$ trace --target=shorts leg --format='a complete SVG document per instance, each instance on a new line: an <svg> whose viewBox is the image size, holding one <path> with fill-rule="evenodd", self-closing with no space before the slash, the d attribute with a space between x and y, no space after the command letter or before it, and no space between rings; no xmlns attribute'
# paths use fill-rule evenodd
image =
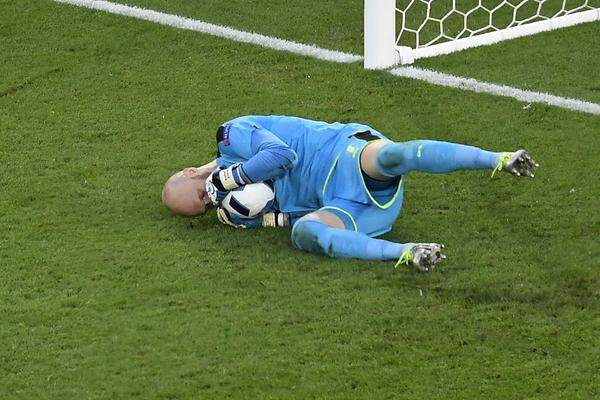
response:
<svg viewBox="0 0 600 400"><path fill-rule="evenodd" d="M383 234L391 230L394 223L400 214L401 202L394 206L383 209L372 204L365 203L339 198L334 198L326 203L320 210L329 212L339 217L343 222L346 229L363 233L371 237L375 237Z"/></svg>

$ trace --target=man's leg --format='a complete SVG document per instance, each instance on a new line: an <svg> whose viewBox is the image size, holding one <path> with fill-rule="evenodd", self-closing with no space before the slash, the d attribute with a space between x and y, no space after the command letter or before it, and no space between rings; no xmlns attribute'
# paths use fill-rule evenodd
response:
<svg viewBox="0 0 600 400"><path fill-rule="evenodd" d="M436 264L446 258L441 253L443 246L434 243L420 244L409 243L403 244L372 238L361 232L355 230L356 225L351 215L332 209L322 209L304 216L292 228L292 241L294 246L301 250L313 253L322 254L337 258L354 258L368 260L398 260L398 264L410 264L425 272L433 270Z"/></svg>
<svg viewBox="0 0 600 400"><path fill-rule="evenodd" d="M319 210L304 217L295 224L292 231L292 243L299 249L315 253L319 253L338 258L356 258L368 260L398 260L403 252L408 249L411 245L395 243L378 239L374 239L361 232L355 231L351 228L347 229L342 219L337 215L326 210Z"/></svg>
<svg viewBox="0 0 600 400"><path fill-rule="evenodd" d="M433 173L447 173L462 169L493 169L497 167L506 153L485 151L476 147L452 143L427 140L417 140L398 143L383 141L371 143L364 149L361 155L361 162L362 170L369 176L376 179L384 180L405 174L412 171L417 171Z"/></svg>

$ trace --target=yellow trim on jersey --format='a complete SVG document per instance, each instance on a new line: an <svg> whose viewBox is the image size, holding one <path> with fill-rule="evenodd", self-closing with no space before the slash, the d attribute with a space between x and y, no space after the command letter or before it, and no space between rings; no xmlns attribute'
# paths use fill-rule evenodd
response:
<svg viewBox="0 0 600 400"><path fill-rule="evenodd" d="M338 207L330 206L326 206L321 208L317 211L323 210L330 209L338 211L346 215L351 221L353 225L354 231L358 231L357 225L354 219L351 214L344 210Z"/></svg>
<svg viewBox="0 0 600 400"><path fill-rule="evenodd" d="M338 155L334 161L328 173L325 181L323 185L322 194L324 197L326 189L330 179L337 164L340 157L340 155Z"/></svg>

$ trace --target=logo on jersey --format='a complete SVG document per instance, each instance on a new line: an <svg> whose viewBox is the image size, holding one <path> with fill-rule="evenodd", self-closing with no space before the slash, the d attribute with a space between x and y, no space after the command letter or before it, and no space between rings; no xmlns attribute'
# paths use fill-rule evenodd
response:
<svg viewBox="0 0 600 400"><path fill-rule="evenodd" d="M352 154L353 159L356 155L356 148L354 146L350 145L347 147L347 151Z"/></svg>

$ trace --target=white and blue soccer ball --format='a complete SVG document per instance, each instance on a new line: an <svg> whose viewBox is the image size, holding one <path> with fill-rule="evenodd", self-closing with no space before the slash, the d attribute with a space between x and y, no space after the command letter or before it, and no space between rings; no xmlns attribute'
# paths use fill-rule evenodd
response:
<svg viewBox="0 0 600 400"><path fill-rule="evenodd" d="M239 217L245 219L253 218L259 215L265 210L271 206L275 197L274 191L270 185L262 183L256 183L248 184L230 191L222 201L221 206L231 214Z"/></svg>

